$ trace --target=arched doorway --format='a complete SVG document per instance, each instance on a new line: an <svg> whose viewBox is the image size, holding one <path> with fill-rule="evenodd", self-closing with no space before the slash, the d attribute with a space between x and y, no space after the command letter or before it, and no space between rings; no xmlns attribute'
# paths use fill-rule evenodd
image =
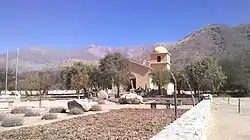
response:
<svg viewBox="0 0 250 140"><path fill-rule="evenodd" d="M134 74L130 73L129 76L129 83L127 89L127 91L130 91L130 89L136 89L136 76Z"/></svg>

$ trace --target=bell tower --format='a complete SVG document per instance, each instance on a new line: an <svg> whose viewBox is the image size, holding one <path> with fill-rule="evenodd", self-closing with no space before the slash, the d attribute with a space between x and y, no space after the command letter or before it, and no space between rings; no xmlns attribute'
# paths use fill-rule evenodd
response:
<svg viewBox="0 0 250 140"><path fill-rule="evenodd" d="M151 54L151 59L150 64L153 70L159 71L163 71L165 69L170 70L170 58L171 54L168 52L166 48L161 45L160 45L158 46L157 46Z"/></svg>

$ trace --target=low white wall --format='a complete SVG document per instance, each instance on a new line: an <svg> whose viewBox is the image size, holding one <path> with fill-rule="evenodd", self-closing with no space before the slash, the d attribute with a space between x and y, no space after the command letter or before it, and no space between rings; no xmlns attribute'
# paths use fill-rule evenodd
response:
<svg viewBox="0 0 250 140"><path fill-rule="evenodd" d="M208 121L211 111L211 104L212 98L209 100L204 100L199 103L194 107L182 115L182 116L172 123L164 128L163 130L149 140L206 140L206 132Z"/></svg>
<svg viewBox="0 0 250 140"><path fill-rule="evenodd" d="M76 90L50 90L49 92L48 90L48 94L63 94L61 95L66 94L72 94L76 93ZM26 95L26 92L24 91L16 91L22 95ZM32 95L34 95L38 94L38 91L31 91ZM13 93L11 92L16 92L14 91L7 91L7 95ZM0 92L3 94L5 94L5 91ZM30 94L30 91L28 91L28 94Z"/></svg>

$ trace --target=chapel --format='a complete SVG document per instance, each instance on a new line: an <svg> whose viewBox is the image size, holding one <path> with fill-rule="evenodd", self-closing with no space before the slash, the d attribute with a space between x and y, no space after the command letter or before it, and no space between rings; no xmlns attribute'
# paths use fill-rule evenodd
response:
<svg viewBox="0 0 250 140"><path fill-rule="evenodd" d="M159 45L151 52L150 57L150 61L147 63L139 63L132 60L129 61L128 70L129 68L129 77L130 83L129 87L127 87L129 90L134 89L141 88L145 89L149 88L150 89L154 89L158 90L158 87L152 83L152 78L150 77L150 73L154 71L162 71L165 69L170 70L171 63L170 62L170 57L171 55L165 47L161 45ZM165 88L167 90L167 94L172 94L174 90L174 85L173 83L169 83Z"/></svg>

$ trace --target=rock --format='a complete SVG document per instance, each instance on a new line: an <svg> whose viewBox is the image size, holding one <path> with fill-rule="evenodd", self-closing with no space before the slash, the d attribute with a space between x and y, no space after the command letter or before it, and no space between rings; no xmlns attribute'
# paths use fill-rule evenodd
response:
<svg viewBox="0 0 250 140"><path fill-rule="evenodd" d="M67 103L69 111L70 110L74 108L77 108L82 110L86 112L90 110L91 108L91 103L87 102L89 101L85 99L75 99L71 101L70 101Z"/></svg>
<svg viewBox="0 0 250 140"><path fill-rule="evenodd" d="M104 90L100 90L97 94L98 98L103 100L107 100L108 99L108 95Z"/></svg>
<svg viewBox="0 0 250 140"><path fill-rule="evenodd" d="M132 93L128 94L125 94L120 97L119 102L121 104L139 104L143 103L143 97L139 95Z"/></svg>

